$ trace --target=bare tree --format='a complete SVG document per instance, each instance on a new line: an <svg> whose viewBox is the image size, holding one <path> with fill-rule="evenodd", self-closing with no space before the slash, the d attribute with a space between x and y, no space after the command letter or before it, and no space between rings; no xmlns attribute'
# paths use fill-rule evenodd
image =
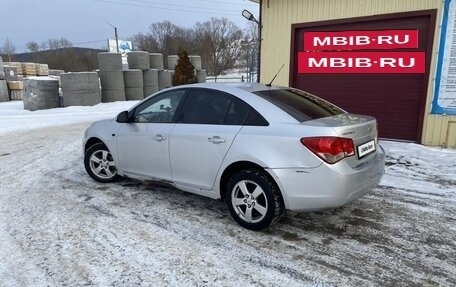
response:
<svg viewBox="0 0 456 287"><path fill-rule="evenodd" d="M194 53L195 49L195 45L193 43L193 33L192 29L188 29L181 27L177 26L169 21L162 21L164 22L155 23L150 26L150 36L157 42L158 46L158 52L163 53L164 57L173 54L177 54L179 48L183 48L190 53Z"/></svg>
<svg viewBox="0 0 456 287"><path fill-rule="evenodd" d="M195 34L192 28L186 28L178 26L168 21L164 21L151 24L149 30L146 34L140 33L134 35L131 39L135 48L139 50L162 53L166 59L167 55L177 54L179 48L183 48L191 54L196 52L195 38Z"/></svg>
<svg viewBox="0 0 456 287"><path fill-rule="evenodd" d="M40 47L41 50L45 50L49 47L48 46L46 41L42 41L44 42L41 42Z"/></svg>
<svg viewBox="0 0 456 287"><path fill-rule="evenodd" d="M46 41L47 45L47 47L51 50L57 50L59 47L59 41L60 40L51 38Z"/></svg>
<svg viewBox="0 0 456 287"><path fill-rule="evenodd" d="M65 38L61 38L60 40L59 38L59 42L60 48L66 48L73 47L73 45L71 41Z"/></svg>
<svg viewBox="0 0 456 287"><path fill-rule="evenodd" d="M31 41L26 44L28 50L34 54L34 61L37 62L38 62L38 53L40 49L39 44L35 42Z"/></svg>
<svg viewBox="0 0 456 287"><path fill-rule="evenodd" d="M257 75L258 71L259 51L258 24L250 21L248 26L244 33L244 37L241 42L242 50L242 60L246 62L242 66L246 68L247 80L248 82L252 82L256 80Z"/></svg>
<svg viewBox="0 0 456 287"><path fill-rule="evenodd" d="M177 51L181 48L185 49L189 54L197 54L196 35L194 28L185 28L187 29L183 29L179 35L177 42L175 44L177 47ZM174 47L174 50L176 50L176 47Z"/></svg>
<svg viewBox="0 0 456 287"><path fill-rule="evenodd" d="M49 38L46 43L50 50L55 50L63 48L68 48L73 46L71 42L67 39L65 38L61 38L59 39Z"/></svg>
<svg viewBox="0 0 456 287"><path fill-rule="evenodd" d="M13 44L11 40L7 37L5 42L1 48L0 54L6 55L8 57L8 61L11 62L12 56L15 53L16 49L15 45Z"/></svg>
<svg viewBox="0 0 456 287"><path fill-rule="evenodd" d="M174 42L181 32L182 28L179 27L169 21L162 21L164 22L154 23L149 27L150 31L150 36L157 41L158 45L158 51L164 54L165 58L166 57L174 52L171 51L172 42Z"/></svg>
<svg viewBox="0 0 456 287"><path fill-rule="evenodd" d="M154 52L158 52L159 50L159 45L157 41L149 34L137 33L139 34L134 34L131 40L135 48L135 49L143 51Z"/></svg>
<svg viewBox="0 0 456 287"><path fill-rule="evenodd" d="M29 41L31 42L27 42L26 47L27 45L27 49L31 52L38 52L40 49L38 43L37 43L33 41Z"/></svg>
<svg viewBox="0 0 456 287"><path fill-rule="evenodd" d="M216 19L218 18L212 18L208 21L203 23L197 23L195 26L195 31L198 45L201 45L198 49L202 57L203 63L207 70L209 75L212 75L216 77L230 69L234 68L241 55L241 43L243 32L232 22L226 18Z"/></svg>
<svg viewBox="0 0 456 287"><path fill-rule="evenodd" d="M133 35L132 40L136 49L152 52L159 52L163 54L165 58L169 55L176 54L180 46L190 54L198 54L202 56L203 66L208 70L208 74L217 76L236 66L241 57L242 51L241 40L243 40L243 32L232 22L225 18L212 18L208 21L203 23L198 23L192 28L186 28L175 25L169 21L165 21L151 24L147 34L140 33ZM253 42L257 41L254 35L248 37L248 41ZM254 64L254 58L248 61ZM249 56L255 53L250 51Z"/></svg>

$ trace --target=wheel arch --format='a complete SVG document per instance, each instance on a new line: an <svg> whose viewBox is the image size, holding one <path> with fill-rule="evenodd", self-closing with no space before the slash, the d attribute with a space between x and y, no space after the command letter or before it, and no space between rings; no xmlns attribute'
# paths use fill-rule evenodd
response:
<svg viewBox="0 0 456 287"><path fill-rule="evenodd" d="M223 200L225 199L225 189L226 185L231 177L233 175L237 172L244 170L251 169L256 169L260 170L265 171L264 167L263 167L257 163L251 161L245 160L240 160L242 161L237 161L232 163L225 168L220 178L219 187L219 191L220 199ZM278 184L272 176L270 176L268 172L266 172L277 185L278 186L281 193L282 193L280 188ZM283 198L283 194L282 194L282 198Z"/></svg>
<svg viewBox="0 0 456 287"><path fill-rule="evenodd" d="M107 147L107 146L100 138L96 137L92 137L88 139L85 144L84 148L84 152L87 152L88 149L95 144L100 143L101 143Z"/></svg>

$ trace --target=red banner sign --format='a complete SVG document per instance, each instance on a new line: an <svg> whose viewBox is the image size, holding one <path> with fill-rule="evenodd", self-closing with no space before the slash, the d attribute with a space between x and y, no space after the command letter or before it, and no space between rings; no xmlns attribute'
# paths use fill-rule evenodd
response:
<svg viewBox="0 0 456 287"><path fill-rule="evenodd" d="M332 50L336 51L345 50L384 49L414 49L418 48L418 30L381 30L377 31L351 31L329 32L304 32L304 51L325 51Z"/></svg>
<svg viewBox="0 0 456 287"><path fill-rule="evenodd" d="M298 52L298 73L308 73L312 74L323 73L425 73L425 52Z"/></svg>

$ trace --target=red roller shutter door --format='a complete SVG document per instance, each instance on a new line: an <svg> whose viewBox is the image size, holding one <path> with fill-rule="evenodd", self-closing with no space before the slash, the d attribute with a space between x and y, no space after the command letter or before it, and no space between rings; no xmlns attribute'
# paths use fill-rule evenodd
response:
<svg viewBox="0 0 456 287"><path fill-rule="evenodd" d="M386 138L415 141L420 141L429 75L429 65L432 54L431 52L434 34L435 20L435 10L425 11L375 16L314 23L294 24L292 30L292 57L290 69L290 85L309 92L328 100L353 113L366 114L375 116L378 120L380 136ZM419 33L419 51L426 51L426 74L297 74L297 53L304 50L304 41L303 36L305 31L337 31L360 30L387 30L390 29L417 29Z"/></svg>

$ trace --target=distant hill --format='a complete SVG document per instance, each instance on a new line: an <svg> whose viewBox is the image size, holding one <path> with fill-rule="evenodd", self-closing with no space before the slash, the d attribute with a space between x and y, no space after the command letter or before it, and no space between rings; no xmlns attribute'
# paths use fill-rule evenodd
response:
<svg viewBox="0 0 456 287"><path fill-rule="evenodd" d="M62 70L69 72L92 71L98 69L97 53L106 52L105 50L88 48L74 47L70 47L68 48L63 48L52 50L39 51L38 53L31 52L15 54L11 56L11 61L20 62L31 62L48 64L49 68ZM3 60L6 62L7 57L3 56Z"/></svg>
<svg viewBox="0 0 456 287"><path fill-rule="evenodd" d="M13 55L14 61L21 62L35 62L35 57L39 58L37 59L43 58L39 56L46 56L50 54L61 53L66 51L67 50L71 50L77 55L85 55L94 53L96 54L102 52L106 52L106 50L97 49L89 48L75 47L72 47L68 48L63 48L55 50L46 50L37 52L36 55L32 52L21 53L15 54Z"/></svg>

